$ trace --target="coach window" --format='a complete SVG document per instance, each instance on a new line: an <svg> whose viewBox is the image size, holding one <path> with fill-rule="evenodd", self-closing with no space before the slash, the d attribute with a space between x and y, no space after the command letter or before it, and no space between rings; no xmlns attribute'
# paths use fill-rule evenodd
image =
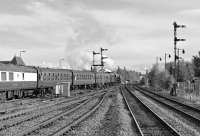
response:
<svg viewBox="0 0 200 136"><path fill-rule="evenodd" d="M46 73L44 73L43 78L43 80L46 80Z"/></svg>
<svg viewBox="0 0 200 136"><path fill-rule="evenodd" d="M24 73L22 73L22 80L24 80Z"/></svg>
<svg viewBox="0 0 200 136"><path fill-rule="evenodd" d="M67 80L67 74L64 74L64 80Z"/></svg>
<svg viewBox="0 0 200 136"><path fill-rule="evenodd" d="M6 81L7 80L6 76L6 72L1 72L1 79L2 81Z"/></svg>
<svg viewBox="0 0 200 136"><path fill-rule="evenodd" d="M9 80L12 81L13 81L13 72L9 72Z"/></svg>
<svg viewBox="0 0 200 136"><path fill-rule="evenodd" d="M57 72L55 75L55 80L57 80L58 79Z"/></svg>
<svg viewBox="0 0 200 136"><path fill-rule="evenodd" d="M52 75L52 80L54 80L54 72Z"/></svg>
<svg viewBox="0 0 200 136"><path fill-rule="evenodd" d="M68 74L65 74L65 79L68 80Z"/></svg>

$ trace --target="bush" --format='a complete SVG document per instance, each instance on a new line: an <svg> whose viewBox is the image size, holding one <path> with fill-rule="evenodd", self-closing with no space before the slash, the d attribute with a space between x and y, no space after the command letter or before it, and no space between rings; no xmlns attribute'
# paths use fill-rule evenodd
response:
<svg viewBox="0 0 200 136"><path fill-rule="evenodd" d="M172 83L172 78L168 72L165 72L161 70L159 70L158 65L154 65L150 72L149 71L148 77L150 82L150 86L154 87L155 88L169 89Z"/></svg>

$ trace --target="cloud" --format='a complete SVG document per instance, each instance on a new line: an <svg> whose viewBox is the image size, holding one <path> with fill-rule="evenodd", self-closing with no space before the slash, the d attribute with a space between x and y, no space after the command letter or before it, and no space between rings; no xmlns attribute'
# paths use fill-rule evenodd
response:
<svg viewBox="0 0 200 136"><path fill-rule="evenodd" d="M179 0L171 2L163 0L100 0L75 0L71 1L61 0L49 0L45 1L37 0L5 0L7 1L0 0L0 42L2 48L0 52L2 58L9 56L4 53L9 52L13 54L21 49L26 49L27 53L23 55L29 64L38 64L44 62L44 64L54 66L53 64L58 64L59 58L65 57L65 65L80 68L90 68L92 57L92 53L87 50L93 51L91 50L99 51L100 47L108 48L110 50L106 54L112 60L106 60L109 65L107 67L115 65L134 67L141 69L144 65L141 63L149 64L155 62L155 56L163 56L164 52L169 52L173 53L173 28L172 23L174 21L188 25L186 29L178 31L178 36L188 39L183 43L179 43L178 46L186 49L187 53L184 57L191 58L192 54L195 54L199 48L199 20L198 16L200 12L199 7L199 2L195 2L195 0L188 1L184 0ZM112 57L115 61L113 62Z"/></svg>
<svg viewBox="0 0 200 136"><path fill-rule="evenodd" d="M69 16L67 16L58 10L56 10L43 3L39 2L31 2L24 7L28 12L29 10L28 14L12 15L14 14L6 14L4 13L0 14L0 30L1 38L7 46L9 46L13 47L13 43L15 42L15 46L23 48L28 46L31 47L35 46L36 47L47 48L45 47L53 48L57 46L62 46L66 44L66 39L64 39L68 36L71 36L73 33L71 27L72 22L73 24L73 19ZM10 36L8 35L13 36L13 40L12 38L7 38ZM3 34L7 34L6 36Z"/></svg>
<svg viewBox="0 0 200 136"><path fill-rule="evenodd" d="M200 9L186 9L188 10L183 10L179 13L181 14L188 15L192 16L191 15L193 16L200 15Z"/></svg>

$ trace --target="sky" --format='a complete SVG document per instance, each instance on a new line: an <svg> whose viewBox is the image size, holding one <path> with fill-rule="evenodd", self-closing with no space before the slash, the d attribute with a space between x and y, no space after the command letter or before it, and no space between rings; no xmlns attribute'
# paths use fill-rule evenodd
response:
<svg viewBox="0 0 200 136"><path fill-rule="evenodd" d="M187 27L183 29L178 29L177 34L179 38L185 38L186 42L180 42L177 44L178 48L185 49L186 53L182 56L187 61L191 61L193 55L197 55L200 50L199 46L200 42L200 1L196 0L0 0L0 60L9 60L15 55L19 55L20 50L27 51L21 55L27 65L32 65L50 67L58 67L60 59L62 67L77 69L89 69L92 62L92 51L99 52L101 47L109 49L104 53L109 59L106 60L106 68L112 69L118 66L143 72L146 68L150 68L156 61L156 57L162 57L164 60L164 54L169 53L173 56L173 22L175 21L179 24L183 24ZM96 64L98 64L99 56L96 56ZM172 58L166 61L172 61Z"/></svg>

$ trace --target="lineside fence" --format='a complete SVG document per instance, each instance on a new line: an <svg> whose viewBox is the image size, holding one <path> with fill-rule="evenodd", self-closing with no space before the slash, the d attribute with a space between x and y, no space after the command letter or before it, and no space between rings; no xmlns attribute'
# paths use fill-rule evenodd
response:
<svg viewBox="0 0 200 136"><path fill-rule="evenodd" d="M178 82L177 85L177 94L184 97L188 99L195 100L199 100L200 102L200 80L195 80L194 82L188 81L182 82Z"/></svg>

